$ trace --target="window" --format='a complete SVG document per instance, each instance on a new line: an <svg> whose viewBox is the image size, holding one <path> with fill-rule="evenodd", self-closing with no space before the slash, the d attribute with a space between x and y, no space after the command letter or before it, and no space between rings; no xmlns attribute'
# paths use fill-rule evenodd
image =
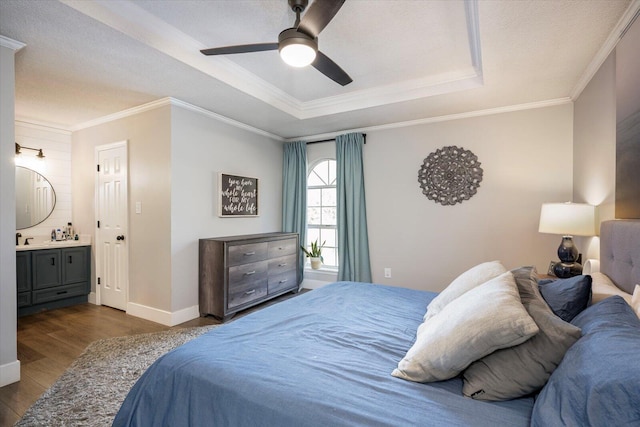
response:
<svg viewBox="0 0 640 427"><path fill-rule="evenodd" d="M336 172L336 161L332 159L324 159L315 165L308 176L307 185L307 247L317 239L319 245L325 242L322 252L324 267L337 269L338 265L337 213Z"/></svg>

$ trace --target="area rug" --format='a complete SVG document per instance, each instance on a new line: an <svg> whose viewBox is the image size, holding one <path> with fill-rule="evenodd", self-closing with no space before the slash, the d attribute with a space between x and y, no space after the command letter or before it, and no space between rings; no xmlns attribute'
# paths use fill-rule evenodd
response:
<svg viewBox="0 0 640 427"><path fill-rule="evenodd" d="M116 414L130 389L149 366L162 355L219 325L181 329L100 340L90 344L81 355L67 370L27 411L15 426L110 426Z"/></svg>

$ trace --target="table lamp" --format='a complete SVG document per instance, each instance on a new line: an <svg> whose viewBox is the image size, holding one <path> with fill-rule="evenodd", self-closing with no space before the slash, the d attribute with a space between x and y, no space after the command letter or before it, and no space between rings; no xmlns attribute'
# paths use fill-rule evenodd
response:
<svg viewBox="0 0 640 427"><path fill-rule="evenodd" d="M573 236L593 236L596 234L595 229L595 206L585 204L566 202L568 203L545 203L542 205L539 225L539 232L544 233L563 235L562 240L557 252L560 262L555 264L553 268L553 272L557 278L565 278L582 274L582 266L577 262L579 253L573 241Z"/></svg>

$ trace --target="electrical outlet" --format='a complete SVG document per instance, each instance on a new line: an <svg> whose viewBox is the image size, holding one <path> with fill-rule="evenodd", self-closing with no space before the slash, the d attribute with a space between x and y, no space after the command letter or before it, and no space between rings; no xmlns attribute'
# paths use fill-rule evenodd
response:
<svg viewBox="0 0 640 427"><path fill-rule="evenodd" d="M391 275L391 268L384 268L384 276L385 278L389 278L393 277Z"/></svg>

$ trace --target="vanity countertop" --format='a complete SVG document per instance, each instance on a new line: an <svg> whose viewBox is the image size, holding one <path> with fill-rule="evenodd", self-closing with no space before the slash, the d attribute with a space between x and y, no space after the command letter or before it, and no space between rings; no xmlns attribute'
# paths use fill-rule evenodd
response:
<svg viewBox="0 0 640 427"><path fill-rule="evenodd" d="M38 250L41 249L50 249L70 247L88 246L92 244L90 238L81 238L78 240L54 241L47 240L45 241L30 241L29 245L25 245L23 244L16 246L16 251Z"/></svg>

